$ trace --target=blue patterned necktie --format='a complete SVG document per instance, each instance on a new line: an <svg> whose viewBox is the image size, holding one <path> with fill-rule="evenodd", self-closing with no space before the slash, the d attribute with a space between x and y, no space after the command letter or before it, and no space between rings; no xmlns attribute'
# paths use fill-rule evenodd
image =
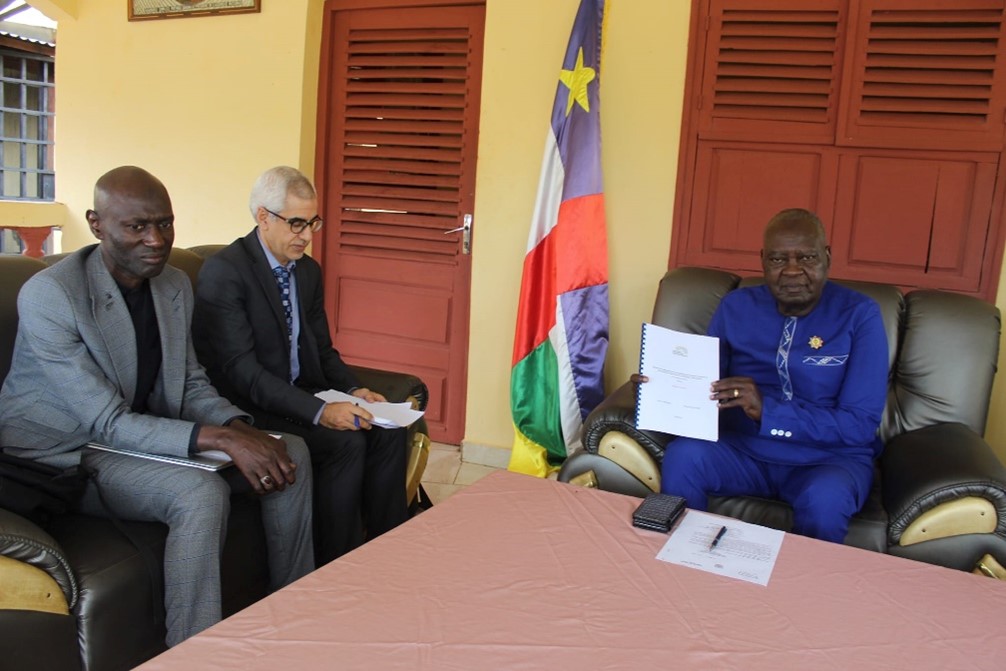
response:
<svg viewBox="0 0 1006 671"><path fill-rule="evenodd" d="M788 368L788 360L797 322L797 317L786 317L777 352L777 357L776 362L783 393L786 400L792 400L793 394L792 384Z"/></svg>
<svg viewBox="0 0 1006 671"><path fill-rule="evenodd" d="M292 328L293 324L292 305L290 298L290 273L287 268L280 266L273 269L280 291L280 298L284 310L288 337L288 341L292 339Z"/></svg>

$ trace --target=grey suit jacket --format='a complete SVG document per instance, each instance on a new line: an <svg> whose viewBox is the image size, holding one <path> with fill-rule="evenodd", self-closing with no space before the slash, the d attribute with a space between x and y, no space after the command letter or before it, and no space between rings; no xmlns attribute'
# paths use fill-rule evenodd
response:
<svg viewBox="0 0 1006 671"><path fill-rule="evenodd" d="M148 414L133 413L130 409L136 384L137 354L134 328L122 294L105 265L96 244L76 252L31 278L21 289L18 299L19 323L11 368L0 393L0 445L17 448L10 453L65 467L79 462L81 446L91 441L139 451L187 456L194 424L218 425L247 414L217 394L196 359L189 334L193 301L191 285L185 274L170 266L149 282L161 337L162 367L148 402Z"/></svg>

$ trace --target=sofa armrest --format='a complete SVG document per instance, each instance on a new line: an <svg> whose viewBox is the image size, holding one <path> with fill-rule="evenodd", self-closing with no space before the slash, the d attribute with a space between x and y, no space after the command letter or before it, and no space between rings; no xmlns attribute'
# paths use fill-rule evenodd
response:
<svg viewBox="0 0 1006 671"><path fill-rule="evenodd" d="M964 425L957 423L943 423L904 433L889 441L880 460L884 506L889 515L888 540L893 545L906 545L926 540L968 533L991 533L1006 537L1006 471L983 438Z"/></svg>
<svg viewBox="0 0 1006 671"><path fill-rule="evenodd" d="M636 442L659 464L662 460L665 446L674 436L656 431L637 430L635 426L636 404L636 391L634 382L627 382L602 401L588 416L583 427L582 440L585 451L592 454L597 454L604 436L611 431L621 432Z"/></svg>
<svg viewBox="0 0 1006 671"><path fill-rule="evenodd" d="M32 522L21 516L0 507L0 555L32 566L43 571L53 579L62 591L69 609L73 609L76 604L78 595L78 586L68 560L63 551L55 539Z"/></svg>
<svg viewBox="0 0 1006 671"><path fill-rule="evenodd" d="M356 366L348 366L357 377L362 385L385 396L389 402L396 403L412 400L415 410L425 410L429 399L429 394L426 384L419 378L410 374Z"/></svg>
<svg viewBox="0 0 1006 671"><path fill-rule="evenodd" d="M389 402L398 403L407 401L411 402L414 409L425 411L429 400L429 392L424 382L414 375L351 365L350 368L362 385L385 396ZM411 502L415 500L428 459L430 448L429 430L424 416L407 428L408 453L406 472L406 489L407 501Z"/></svg>

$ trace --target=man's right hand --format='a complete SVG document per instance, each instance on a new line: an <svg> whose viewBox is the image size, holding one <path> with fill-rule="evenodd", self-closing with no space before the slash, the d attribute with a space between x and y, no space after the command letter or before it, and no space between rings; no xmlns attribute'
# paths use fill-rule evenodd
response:
<svg viewBox="0 0 1006 671"><path fill-rule="evenodd" d="M721 379L712 383L710 399L717 401L720 409L739 407L751 419L757 422L761 421L763 402L762 394L754 380L750 377L736 376Z"/></svg>
<svg viewBox="0 0 1006 671"><path fill-rule="evenodd" d="M337 430L348 430L353 431L371 428L372 414L363 408L355 404L347 402L338 402L336 403L329 403L323 408L319 424L327 428Z"/></svg>
<svg viewBox="0 0 1006 671"><path fill-rule="evenodd" d="M290 459L284 442L252 427L240 420L236 420L226 427L202 426L197 437L197 446L201 451L213 449L222 451L230 457L236 466L258 494L267 494L277 490L281 491L295 482L296 464Z"/></svg>

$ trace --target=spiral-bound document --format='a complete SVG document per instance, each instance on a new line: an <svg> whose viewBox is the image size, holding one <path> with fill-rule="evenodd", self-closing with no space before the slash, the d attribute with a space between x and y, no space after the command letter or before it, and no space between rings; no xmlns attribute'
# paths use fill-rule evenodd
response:
<svg viewBox="0 0 1006 671"><path fill-rule="evenodd" d="M718 439L718 427L719 411L717 402L710 399L710 385L719 378L719 338L679 332L652 324L644 323L642 329L639 372L650 379L637 385L636 424L637 429L661 431L675 435L714 441Z"/></svg>

